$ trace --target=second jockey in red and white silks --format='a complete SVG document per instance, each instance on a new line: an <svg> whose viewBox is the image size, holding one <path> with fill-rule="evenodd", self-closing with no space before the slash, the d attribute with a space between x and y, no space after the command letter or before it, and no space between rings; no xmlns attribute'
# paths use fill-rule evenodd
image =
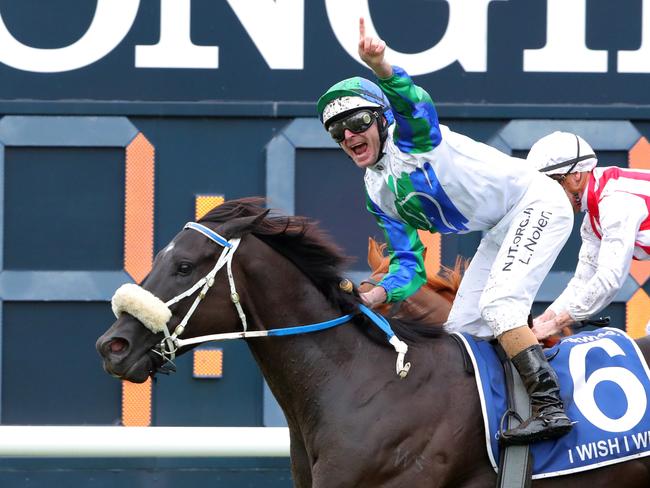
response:
<svg viewBox="0 0 650 488"><path fill-rule="evenodd" d="M597 159L591 147L579 135L563 132L554 132L536 142L531 149L527 159L540 171L557 180L563 187L576 212L586 212L581 228L582 243L575 274L563 292L548 308L545 312L534 320L534 331L538 339L546 338L574 322L586 319L606 307L613 299L622 286L629 272L632 260L650 260L650 171L612 167L596 167Z"/></svg>

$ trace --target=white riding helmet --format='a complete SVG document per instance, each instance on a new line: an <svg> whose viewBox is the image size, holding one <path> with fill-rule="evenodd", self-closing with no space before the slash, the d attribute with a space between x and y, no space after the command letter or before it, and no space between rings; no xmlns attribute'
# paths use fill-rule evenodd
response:
<svg viewBox="0 0 650 488"><path fill-rule="evenodd" d="M591 171L597 164L597 158L591 146L581 137L573 133L556 131L538 140L531 148L526 159L539 171L547 175L562 174Z"/></svg>

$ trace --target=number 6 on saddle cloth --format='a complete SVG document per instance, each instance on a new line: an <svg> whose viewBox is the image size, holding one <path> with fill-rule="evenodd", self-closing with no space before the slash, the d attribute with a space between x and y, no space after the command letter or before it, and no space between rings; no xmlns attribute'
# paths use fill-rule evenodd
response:
<svg viewBox="0 0 650 488"><path fill-rule="evenodd" d="M563 338L558 344L545 352L560 379L561 395L569 416L576 424L571 432L557 439L534 443L530 447L534 456L533 479L550 477L583 471L640 457L650 456L650 412L647 407L650 396L650 372L636 343L621 330L613 328L604 328ZM493 347L486 341L476 340L467 334L457 334L471 357L482 406L485 428L487 433L486 444L489 459L496 471L499 461L498 433L501 419L507 408L502 367Z"/></svg>

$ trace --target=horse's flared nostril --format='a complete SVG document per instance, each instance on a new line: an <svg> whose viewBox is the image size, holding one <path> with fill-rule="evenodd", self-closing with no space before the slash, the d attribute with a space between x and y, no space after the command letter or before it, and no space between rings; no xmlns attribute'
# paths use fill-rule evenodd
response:
<svg viewBox="0 0 650 488"><path fill-rule="evenodd" d="M122 338L112 338L114 339L107 340L102 344L100 350L101 354L105 357L124 354L128 350L129 346L128 341Z"/></svg>

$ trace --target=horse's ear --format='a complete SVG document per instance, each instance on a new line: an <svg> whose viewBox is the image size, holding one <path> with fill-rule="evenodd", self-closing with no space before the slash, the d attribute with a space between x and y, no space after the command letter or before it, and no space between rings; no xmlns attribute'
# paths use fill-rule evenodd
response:
<svg viewBox="0 0 650 488"><path fill-rule="evenodd" d="M217 229L218 231L224 238L229 239L235 237L241 237L247 234L256 228L261 221L265 219L270 211L270 208L258 215L240 217L234 218L226 222Z"/></svg>

